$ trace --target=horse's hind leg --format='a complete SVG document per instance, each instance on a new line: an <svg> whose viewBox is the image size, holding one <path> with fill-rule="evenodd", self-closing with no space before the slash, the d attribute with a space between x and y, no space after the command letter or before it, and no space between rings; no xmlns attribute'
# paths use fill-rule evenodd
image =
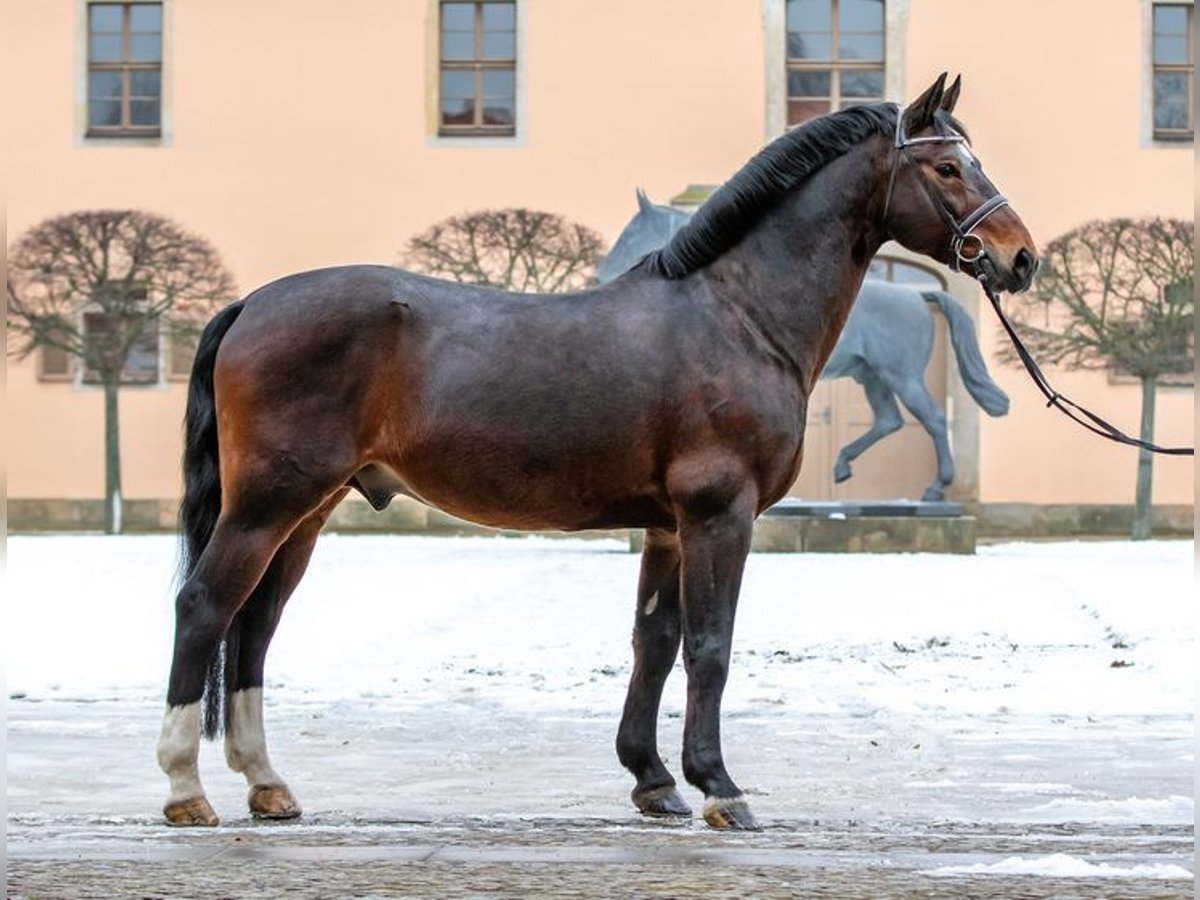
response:
<svg viewBox="0 0 1200 900"><path fill-rule="evenodd" d="M265 657L285 605L304 574L321 529L335 506L346 495L344 490L334 495L323 507L300 523L277 551L265 574L230 626L227 646L225 756L230 768L243 774L248 784L248 804L252 815L258 818L289 819L299 817L301 809L284 780L272 766L267 750L263 717L263 693Z"/></svg>
<svg viewBox="0 0 1200 900"><path fill-rule="evenodd" d="M939 501L944 499L944 491L954 479L955 470L947 436L946 418L929 393L923 381L911 381L897 386L897 392L903 404L921 424L933 441L936 456L937 472L935 479L921 497L925 501Z"/></svg>
<svg viewBox="0 0 1200 900"><path fill-rule="evenodd" d="M873 415L873 423L868 431L842 448L839 452L834 471L835 482L840 483L849 479L852 475L851 463L878 441L900 429L903 424L903 419L897 404L895 394L879 377L873 374L866 374L857 380L863 387Z"/></svg>
<svg viewBox="0 0 1200 900"><path fill-rule="evenodd" d="M633 637L634 665L616 743L618 758L638 781L630 797L643 814L654 816L691 816L691 810L676 789L676 783L663 763L657 749L657 719L663 687L677 656L681 639L679 595L680 587L680 561L678 538L671 532L648 530L645 536L638 590Z"/></svg>
<svg viewBox="0 0 1200 900"><path fill-rule="evenodd" d="M157 750L158 763L170 780L170 794L163 811L169 823L179 825L215 825L219 823L201 785L197 764L201 723L201 701L208 672L228 625L261 578L281 541L285 538L294 523L277 519L252 524L222 515L193 572L177 595L174 652L167 697L168 704Z"/></svg>

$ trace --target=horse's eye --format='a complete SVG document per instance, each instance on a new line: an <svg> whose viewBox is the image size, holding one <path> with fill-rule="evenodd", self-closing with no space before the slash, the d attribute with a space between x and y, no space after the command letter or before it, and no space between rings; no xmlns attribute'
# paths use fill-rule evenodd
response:
<svg viewBox="0 0 1200 900"><path fill-rule="evenodd" d="M940 163L935 168L935 170L940 176L948 178L957 176L958 172L957 167L950 163Z"/></svg>

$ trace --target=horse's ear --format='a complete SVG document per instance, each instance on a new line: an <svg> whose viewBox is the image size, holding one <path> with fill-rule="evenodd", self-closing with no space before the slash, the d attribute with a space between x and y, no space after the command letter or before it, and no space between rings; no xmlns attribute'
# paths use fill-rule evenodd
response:
<svg viewBox="0 0 1200 900"><path fill-rule="evenodd" d="M939 107L948 114L952 114L955 107L958 101L962 86L961 75L957 75L951 86L944 93Z"/></svg>
<svg viewBox="0 0 1200 900"><path fill-rule="evenodd" d="M652 207L652 203L649 200L643 189L639 188L636 191L639 210L643 212L647 211Z"/></svg>
<svg viewBox="0 0 1200 900"><path fill-rule="evenodd" d="M913 135L932 125L935 115L941 104L945 89L945 81L948 73L943 72L931 86L904 111L904 130L906 134Z"/></svg>

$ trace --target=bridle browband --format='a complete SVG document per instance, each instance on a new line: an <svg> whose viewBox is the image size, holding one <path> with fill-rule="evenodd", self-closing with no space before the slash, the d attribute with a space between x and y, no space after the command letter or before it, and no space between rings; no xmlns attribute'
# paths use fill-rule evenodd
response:
<svg viewBox="0 0 1200 900"><path fill-rule="evenodd" d="M934 190L912 153L911 147L922 144L943 143L966 143L965 136L956 133L910 138L904 132L904 112L899 110L893 144L894 152L882 220L886 223L894 188L896 176L902 156L916 167L919 183L952 235L950 242L949 267L954 271L961 271L961 264L971 264L976 280L986 283L993 272L985 271L987 260L982 240L973 231L993 213L1008 204L1008 200L997 192L960 220L939 193ZM969 239L976 243L975 252L970 256L964 255L964 247Z"/></svg>

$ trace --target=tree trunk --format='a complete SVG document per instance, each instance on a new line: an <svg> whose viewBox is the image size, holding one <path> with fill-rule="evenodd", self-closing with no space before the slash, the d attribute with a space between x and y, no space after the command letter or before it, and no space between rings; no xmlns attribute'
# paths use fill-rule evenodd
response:
<svg viewBox="0 0 1200 900"><path fill-rule="evenodd" d="M1135 510L1132 534L1133 540L1144 540L1152 537L1152 474L1153 454L1144 448L1139 450L1135 502ZM1156 392L1156 378L1152 377L1142 377L1142 407L1140 436L1143 441L1152 442L1154 437L1154 427Z"/></svg>
<svg viewBox="0 0 1200 900"><path fill-rule="evenodd" d="M105 532L109 534L120 534L123 528L120 457L118 393L119 389L119 375L104 380L105 418Z"/></svg>

